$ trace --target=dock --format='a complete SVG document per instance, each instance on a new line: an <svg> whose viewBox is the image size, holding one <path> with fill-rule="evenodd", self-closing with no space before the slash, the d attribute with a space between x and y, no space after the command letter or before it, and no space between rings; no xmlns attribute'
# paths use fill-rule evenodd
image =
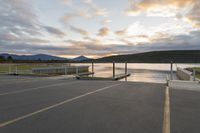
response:
<svg viewBox="0 0 200 133"><path fill-rule="evenodd" d="M121 74L115 75L116 76L112 79L117 80L118 80L129 77L131 74L129 73L127 74Z"/></svg>
<svg viewBox="0 0 200 133"><path fill-rule="evenodd" d="M113 64L112 70L113 74L112 77L100 77L94 76L95 73L94 70L94 63L92 63L92 72L91 72L84 74L80 74L76 75L76 79L89 80L109 80L107 81L112 80L110 81L114 80L118 80L129 77L129 76L132 74L128 73L127 62L125 62L125 66L124 71L125 69L124 73L116 74L115 69L116 69L115 66L115 62L111 63ZM92 76L88 76L90 75L94 75Z"/></svg>
<svg viewBox="0 0 200 133"><path fill-rule="evenodd" d="M116 77L103 77L89 76L87 75L91 75L95 73L91 73L84 75L85 74L81 75L76 76L76 79L83 80L108 80L109 81L118 80L129 77L131 74L127 73L129 74L119 74L114 76Z"/></svg>
<svg viewBox="0 0 200 133"><path fill-rule="evenodd" d="M94 75L93 74L95 73L93 72L86 72L82 73L79 73L74 76L78 79L79 79L84 76Z"/></svg>

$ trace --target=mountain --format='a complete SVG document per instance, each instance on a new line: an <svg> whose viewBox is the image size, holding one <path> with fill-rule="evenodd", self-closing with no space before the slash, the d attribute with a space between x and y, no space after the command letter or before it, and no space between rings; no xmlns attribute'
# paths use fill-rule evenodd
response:
<svg viewBox="0 0 200 133"><path fill-rule="evenodd" d="M79 56L71 60L78 61L84 61L89 60L91 59L84 56Z"/></svg>
<svg viewBox="0 0 200 133"><path fill-rule="evenodd" d="M200 63L200 50L174 50L172 51L155 51L142 53L132 54L124 55L120 55L105 57L94 60L96 62L114 62L112 61L119 62L123 62L140 63L168 63L172 61L176 63Z"/></svg>
<svg viewBox="0 0 200 133"><path fill-rule="evenodd" d="M4 56L2 57L7 58L10 56L15 60L40 60L44 61L53 60L68 60L65 58L63 58L55 56L48 55L44 54L30 55L19 55L13 54L3 53L5 54L0 54L0 56Z"/></svg>

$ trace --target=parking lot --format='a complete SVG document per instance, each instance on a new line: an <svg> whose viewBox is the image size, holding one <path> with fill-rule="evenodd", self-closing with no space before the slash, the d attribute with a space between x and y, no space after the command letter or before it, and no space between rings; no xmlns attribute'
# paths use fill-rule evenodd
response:
<svg viewBox="0 0 200 133"><path fill-rule="evenodd" d="M68 79L69 80L43 77L10 76L3 75L0 78L0 132L5 133L56 133L64 133L68 132L73 133L119 133L162 133L163 129L165 94L166 84L146 83L129 82L109 81L92 81ZM194 128L194 133L199 132L198 124L200 118L198 114L199 110L199 93L195 93L195 98L192 93L184 92L182 95L182 91L170 90L171 113L171 132L176 133L188 133L190 128ZM193 117L188 116L194 111ZM184 98L187 93L188 99L182 99ZM183 105L188 105L182 110ZM198 122L194 124L190 122ZM184 130L181 128L188 128Z"/></svg>

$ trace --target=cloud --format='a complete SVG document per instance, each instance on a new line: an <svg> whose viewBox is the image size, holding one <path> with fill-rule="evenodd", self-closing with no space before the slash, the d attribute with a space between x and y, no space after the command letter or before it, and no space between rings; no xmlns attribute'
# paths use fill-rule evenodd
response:
<svg viewBox="0 0 200 133"><path fill-rule="evenodd" d="M28 42L30 43L22 42L24 43L20 42L19 43L17 42L13 43L7 42L2 42L0 39L0 52L5 52L5 51L9 53L14 53L12 52L19 54L28 54L45 53L47 54L52 52L53 53L57 53L58 55L58 51L62 51L63 49L63 47L59 47L50 45L43 45L38 43L36 44L32 43Z"/></svg>
<svg viewBox="0 0 200 133"><path fill-rule="evenodd" d="M105 17L109 14L106 8L100 8L100 7L96 5L97 4L93 2L95 1L89 0L84 0L84 2L88 7L88 13L92 15L91 16L97 17L95 16L101 16Z"/></svg>
<svg viewBox="0 0 200 133"><path fill-rule="evenodd" d="M110 29L107 27L101 27L103 28L99 29L99 31L98 35L103 37L108 35L110 33Z"/></svg>
<svg viewBox="0 0 200 133"><path fill-rule="evenodd" d="M88 36L90 34L85 30L71 25L69 26L70 28L70 30L75 32L84 36Z"/></svg>
<svg viewBox="0 0 200 133"><path fill-rule="evenodd" d="M11 52L15 51L15 53L24 54L49 53L57 55L75 55L79 54L86 55L96 55L103 56L111 54L130 54L136 52L154 51L157 50L183 50L200 49L200 45L199 44L200 40L199 36L200 34L200 30L190 32L188 35L184 35L170 36L164 37L156 41L147 43L141 43L136 45L132 42L127 41L129 40L124 39L123 41L130 45L118 44L104 44L97 39L89 38L86 40L67 40L62 43L66 44L61 46L55 45L43 45L40 43L35 44L33 43L19 43L13 42L15 43L10 43L0 40L0 52Z"/></svg>
<svg viewBox="0 0 200 133"><path fill-rule="evenodd" d="M181 8L185 6L191 5L196 3L199 0L138 0L140 1L136 0L131 0L129 4L129 9L133 11L134 11L138 12L136 11L144 12L149 10L153 10L155 8L160 8L168 6L168 7Z"/></svg>
<svg viewBox="0 0 200 133"><path fill-rule="evenodd" d="M200 0L199 2L195 4L191 10L186 16L191 23L196 27L199 27L200 29Z"/></svg>
<svg viewBox="0 0 200 133"><path fill-rule="evenodd" d="M102 23L102 24L106 26L113 21L107 18L105 18Z"/></svg>
<svg viewBox="0 0 200 133"><path fill-rule="evenodd" d="M0 8L0 35L1 45L5 46L4 47L2 47L8 51L12 45L12 50L15 51L14 47L15 48L18 49L17 46L22 46L19 44L30 44L34 45L50 43L50 40L46 40L46 37L51 37L52 39L52 35L56 35L57 36L54 36L59 38L65 36L66 34L62 31L57 28L45 25L40 22L38 16L34 13L36 12L33 6L29 4L30 3L25 0L0 0L1 5ZM48 33L48 36L46 36L46 33ZM25 45L24 48L28 48Z"/></svg>
<svg viewBox="0 0 200 133"><path fill-rule="evenodd" d="M141 43L136 45L132 42L129 42L130 43L129 45L117 44L108 44L106 45L101 42L102 43L98 43L98 41L94 40L84 41L86 40L80 41L70 40L67 42L71 44L71 46L67 48L69 48L71 52L69 53L73 53L72 51L76 52L78 51L82 54L84 54L83 50L84 52L88 54L96 54L103 55L113 53L121 54L121 53L125 54L132 53L136 51L141 52L149 51L162 50L182 50L186 49L187 50L196 49L200 49L200 45L199 44L200 40L199 36L200 32L200 30L196 30L198 31L189 32L191 33L188 35L181 35L164 37L158 41L154 42L145 43ZM145 36L141 35L141 37L147 37ZM123 40L126 41L128 42L128 40Z"/></svg>
<svg viewBox="0 0 200 133"><path fill-rule="evenodd" d="M37 15L34 7L26 0L0 0L1 5L0 8L0 52L12 52L22 54L49 53L57 55L74 55L81 54L92 55L96 54L103 55L114 53L120 54L123 53L131 53L135 51L139 51L143 52L146 51L159 50L182 49L200 49L199 41L200 31L199 32L200 18L199 16L200 12L200 0L138 0L131 4L129 8L129 13L145 13L149 16L154 16L175 17L179 19L187 19L195 28L188 27L183 24L179 25L179 21L170 23L167 22L161 25L157 25L152 27L138 24L136 23L127 27L127 28L117 30L113 33L108 24L111 22L108 17L109 13L106 9L98 6L91 0L83 0L79 1L69 0L64 0L69 4L71 12L66 13L63 17L62 20L70 30L83 36L81 39L76 38L73 40L62 41L65 39L66 33L61 29L41 23ZM89 32L81 27L77 27L70 23L78 17L100 21L102 26L95 35L90 34ZM182 12L183 8L187 8L186 12ZM57 43L56 40L60 40Z"/></svg>
<svg viewBox="0 0 200 133"><path fill-rule="evenodd" d="M74 13L65 13L65 15L60 19L62 23L67 24L68 23L75 18L79 16L78 14Z"/></svg>
<svg viewBox="0 0 200 133"><path fill-rule="evenodd" d="M62 31L57 28L56 28L49 26L43 26L44 28L48 33L56 35L62 37L67 35Z"/></svg>
<svg viewBox="0 0 200 133"><path fill-rule="evenodd" d="M4 0L0 0L1 5L0 12L0 23L1 27L6 27L10 29L18 29L15 27L20 27L25 29L29 29L36 30L37 28L37 26L36 26L38 22L37 17L32 11L34 11L34 10L31 5L30 5L24 0Z"/></svg>
<svg viewBox="0 0 200 133"><path fill-rule="evenodd" d="M95 15L98 16L102 16L106 17L108 14L108 13L107 9L103 8L104 9L97 8L92 9L95 11Z"/></svg>
<svg viewBox="0 0 200 133"><path fill-rule="evenodd" d="M114 33L119 36L123 36L127 34L127 28L121 30L119 30Z"/></svg>
<svg viewBox="0 0 200 133"><path fill-rule="evenodd" d="M96 4L93 0L81 0L77 5L77 3L72 5L71 8L72 8L72 12L70 14L69 12L65 13L65 15L60 18L62 19L60 19L62 23L67 24L71 22L71 20L75 19L76 18L81 18L93 20L94 18L101 17L105 18L107 17L109 13L106 8L102 8L97 5ZM68 3L69 0L67 0Z"/></svg>
<svg viewBox="0 0 200 133"><path fill-rule="evenodd" d="M129 8L125 9L124 13L128 16L135 16L139 15L143 13L147 15L148 16L168 17L174 17L174 18L182 20L189 23L195 28L200 28L200 5L200 0L131 0L131 2L129 4Z"/></svg>

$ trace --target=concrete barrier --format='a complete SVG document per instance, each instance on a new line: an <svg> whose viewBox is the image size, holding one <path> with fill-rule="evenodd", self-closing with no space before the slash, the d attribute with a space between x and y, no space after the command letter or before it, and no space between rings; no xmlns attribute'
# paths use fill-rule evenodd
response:
<svg viewBox="0 0 200 133"><path fill-rule="evenodd" d="M177 70L177 77L182 80L188 80L188 81L192 80L192 72L189 71L178 67Z"/></svg>
<svg viewBox="0 0 200 133"><path fill-rule="evenodd" d="M188 90L200 91L200 83L197 81L188 81L174 80L169 80L168 82L168 86L172 89Z"/></svg>
<svg viewBox="0 0 200 133"><path fill-rule="evenodd" d="M177 77L182 80L191 81L196 81L200 82L200 79L196 78L194 78L193 73L185 69L179 68L178 66L177 71Z"/></svg>

